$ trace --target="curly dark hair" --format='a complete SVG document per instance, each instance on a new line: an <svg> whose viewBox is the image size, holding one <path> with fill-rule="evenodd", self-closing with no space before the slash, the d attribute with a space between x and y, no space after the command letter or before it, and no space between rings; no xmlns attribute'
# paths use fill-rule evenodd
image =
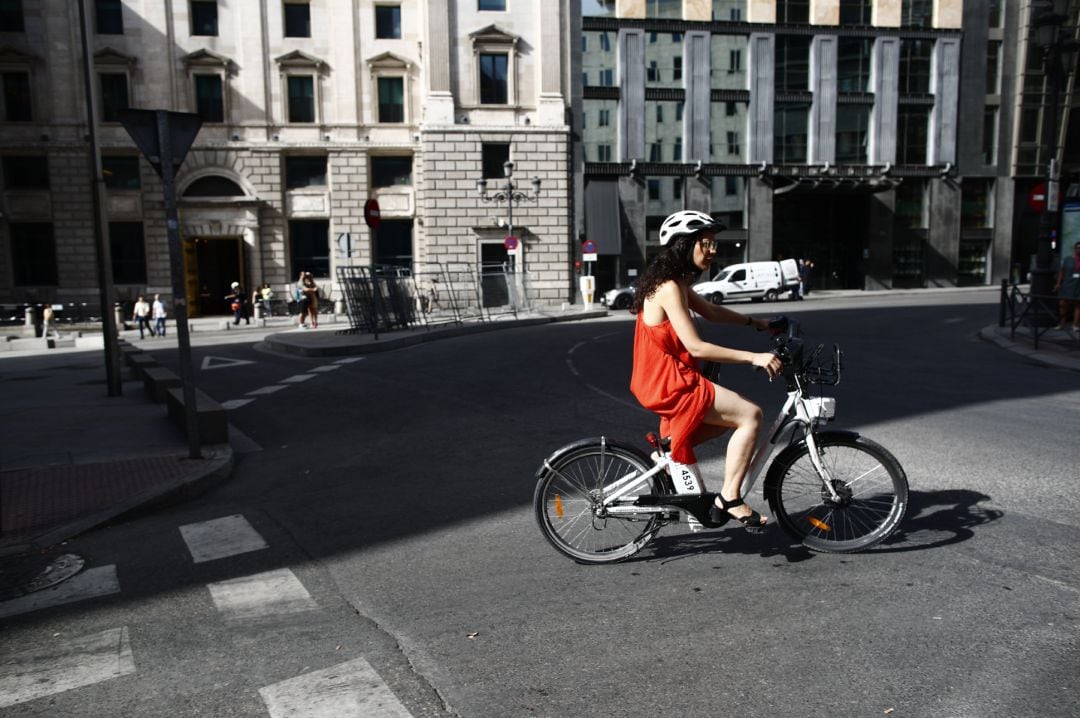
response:
<svg viewBox="0 0 1080 718"><path fill-rule="evenodd" d="M669 280L690 283L702 272L693 262L694 248L699 238L699 234L680 236L666 246L654 259L639 279L630 311L635 314L641 312L645 300L654 295L661 285Z"/></svg>

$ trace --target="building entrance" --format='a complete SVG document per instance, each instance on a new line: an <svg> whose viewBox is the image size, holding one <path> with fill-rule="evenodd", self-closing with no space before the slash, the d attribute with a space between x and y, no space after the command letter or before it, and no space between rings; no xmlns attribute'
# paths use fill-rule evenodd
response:
<svg viewBox="0 0 1080 718"><path fill-rule="evenodd" d="M189 301L189 315L194 316L206 316L232 314L224 297L231 291L231 282L238 281L247 293L252 289L245 283L243 268L243 241L240 237L210 238L195 237L184 239L185 276L187 293Z"/></svg>
<svg viewBox="0 0 1080 718"><path fill-rule="evenodd" d="M868 248L871 240L869 230L871 194L805 193L792 192L774 197L774 233L773 250L775 259L792 258L812 261L811 287L822 289L864 289L865 283L864 249Z"/></svg>

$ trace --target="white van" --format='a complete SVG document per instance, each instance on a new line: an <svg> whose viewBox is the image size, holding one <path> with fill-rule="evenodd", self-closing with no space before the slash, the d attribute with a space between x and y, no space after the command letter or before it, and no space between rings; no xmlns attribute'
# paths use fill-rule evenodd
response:
<svg viewBox="0 0 1080 718"><path fill-rule="evenodd" d="M798 266L794 259L786 259L779 262L757 262L736 264L727 266L712 279L692 286L695 292L712 302L717 304L730 300L747 298L757 301L776 301L782 294L789 293L798 288L799 280Z"/></svg>

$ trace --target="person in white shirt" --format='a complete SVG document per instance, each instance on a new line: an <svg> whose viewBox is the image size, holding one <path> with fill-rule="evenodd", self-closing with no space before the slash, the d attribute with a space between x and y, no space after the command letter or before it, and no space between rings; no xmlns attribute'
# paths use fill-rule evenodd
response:
<svg viewBox="0 0 1080 718"><path fill-rule="evenodd" d="M160 294L155 294L154 301L152 307L152 317L154 321L154 328L157 334L163 337L166 335L166 320L167 314L165 306L160 297Z"/></svg>
<svg viewBox="0 0 1080 718"><path fill-rule="evenodd" d="M140 339L145 339L145 331L149 331L151 336L155 335L154 331L149 322L151 310L150 304L146 302L143 296L139 296L134 306L133 313L133 320L137 324L140 334Z"/></svg>

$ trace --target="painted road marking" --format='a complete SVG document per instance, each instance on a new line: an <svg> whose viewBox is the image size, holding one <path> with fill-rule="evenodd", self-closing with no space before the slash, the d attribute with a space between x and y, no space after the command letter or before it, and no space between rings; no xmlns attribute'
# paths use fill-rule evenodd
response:
<svg viewBox="0 0 1080 718"><path fill-rule="evenodd" d="M73 639L50 641L46 646L20 653L0 656L0 707L6 707L133 673L136 669L130 645L127 628L123 627Z"/></svg>
<svg viewBox="0 0 1080 718"><path fill-rule="evenodd" d="M288 385L272 385L247 392L247 396L252 396L267 395L288 388Z"/></svg>
<svg viewBox="0 0 1080 718"><path fill-rule="evenodd" d="M261 688L259 692L272 718L335 718L348 715L369 718L411 718L411 714L382 680L366 660L361 658L329 668L306 674Z"/></svg>
<svg viewBox="0 0 1080 718"><path fill-rule="evenodd" d="M321 366L311 369L312 372L324 373L340 369L342 365L338 364L332 364L328 365Z"/></svg>
<svg viewBox="0 0 1080 718"><path fill-rule="evenodd" d="M349 364L361 361L365 359L365 357L347 357L335 361L334 364Z"/></svg>
<svg viewBox="0 0 1080 718"><path fill-rule="evenodd" d="M86 570L53 587L0 603L0 618L4 618L86 599L118 593L120 591L115 565L107 565Z"/></svg>
<svg viewBox="0 0 1080 718"><path fill-rule="evenodd" d="M230 358L217 357L209 356L205 356L201 365L201 370L210 370L223 368L227 368L255 363L255 361Z"/></svg>
<svg viewBox="0 0 1080 718"><path fill-rule="evenodd" d="M195 563L200 563L263 549L269 546L242 515L233 515L207 521L183 526L179 529Z"/></svg>
<svg viewBox="0 0 1080 718"><path fill-rule="evenodd" d="M315 378L316 374L302 374L298 375L295 375L282 380L280 380L284 383L297 383L309 380Z"/></svg>
<svg viewBox="0 0 1080 718"><path fill-rule="evenodd" d="M317 604L292 571L288 569L280 569L259 574L208 584L212 599L216 607L226 619L240 620L275 615L303 612L318 609Z"/></svg>
<svg viewBox="0 0 1080 718"><path fill-rule="evenodd" d="M226 410L233 410L244 406L254 401L254 399L237 399L226 401L221 403L222 408Z"/></svg>

